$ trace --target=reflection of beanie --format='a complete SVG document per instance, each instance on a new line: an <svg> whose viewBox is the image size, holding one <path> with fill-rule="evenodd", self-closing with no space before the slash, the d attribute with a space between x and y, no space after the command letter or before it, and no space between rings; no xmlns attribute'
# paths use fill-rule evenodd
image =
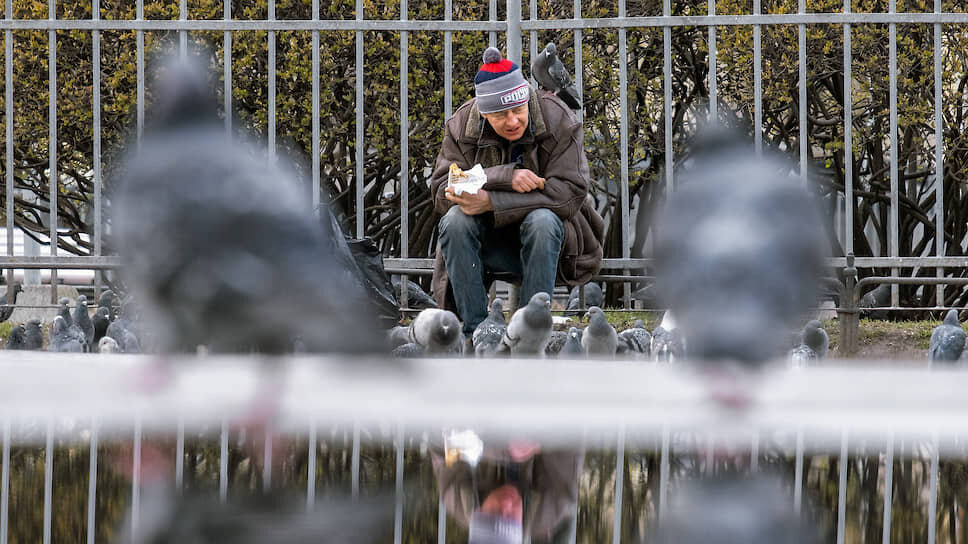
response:
<svg viewBox="0 0 968 544"><path fill-rule="evenodd" d="M490 47L483 53L483 63L474 79L478 108L481 113L494 113L519 106L527 102L529 98L529 87L523 76L519 66L510 60L502 58L500 51L494 47Z"/></svg>
<svg viewBox="0 0 968 544"><path fill-rule="evenodd" d="M523 528L521 522L499 516L476 511L472 516L469 527L469 535L468 544L521 544L523 537Z"/></svg>

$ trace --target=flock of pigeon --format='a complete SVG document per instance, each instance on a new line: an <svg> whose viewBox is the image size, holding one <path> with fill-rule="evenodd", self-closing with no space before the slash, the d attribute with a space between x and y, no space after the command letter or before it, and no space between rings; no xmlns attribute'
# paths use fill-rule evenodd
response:
<svg viewBox="0 0 968 544"><path fill-rule="evenodd" d="M112 290L105 290L99 298L97 311L91 316L86 295L78 295L72 311L69 298L60 298L58 313L50 325L46 338L42 321L38 318L29 319L26 323L14 324L5 343L5 350L43 350L46 343L47 351L75 353L95 352L102 353L141 353L141 345L131 303L120 304Z"/></svg>

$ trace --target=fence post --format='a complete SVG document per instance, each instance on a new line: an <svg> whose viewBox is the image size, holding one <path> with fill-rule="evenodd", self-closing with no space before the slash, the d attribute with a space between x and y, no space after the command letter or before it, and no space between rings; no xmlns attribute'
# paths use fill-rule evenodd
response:
<svg viewBox="0 0 968 544"><path fill-rule="evenodd" d="M840 345L838 349L841 356L849 356L856 352L858 339L858 321L859 313L856 295L857 271L854 265L854 255L850 252L846 257L846 266L843 271L845 283L841 295L841 300L838 309L838 317L840 325Z"/></svg>
<svg viewBox="0 0 968 544"><path fill-rule="evenodd" d="M507 0L506 58L521 65L522 44L521 27L521 5L520 0Z"/></svg>

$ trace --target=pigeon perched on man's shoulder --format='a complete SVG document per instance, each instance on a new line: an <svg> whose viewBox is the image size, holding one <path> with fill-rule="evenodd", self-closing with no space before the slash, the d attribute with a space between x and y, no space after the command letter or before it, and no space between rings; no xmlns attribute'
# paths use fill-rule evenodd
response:
<svg viewBox="0 0 968 544"><path fill-rule="evenodd" d="M959 360L964 349L966 340L966 334L960 323L957 310L951 309L946 314L942 323L933 329L929 345L929 360L934 361L941 361L950 362Z"/></svg>
<svg viewBox="0 0 968 544"><path fill-rule="evenodd" d="M491 304L488 315L475 329L472 335L472 342L476 356L487 356L494 355L498 349L507 326L503 311L503 299L497 296Z"/></svg>
<svg viewBox="0 0 968 544"><path fill-rule="evenodd" d="M573 83L571 76L557 55L557 46L550 41L531 63L531 74L542 88L553 92L567 104L572 110L578 110L582 108L581 93Z"/></svg>
<svg viewBox="0 0 968 544"><path fill-rule="evenodd" d="M603 311L596 305L588 309L589 323L582 333L581 343L587 355L593 358L614 357L618 343L618 337L614 327L608 321Z"/></svg>
<svg viewBox="0 0 968 544"><path fill-rule="evenodd" d="M550 295L545 292L538 292L532 296L528 303L515 311L510 320L502 338L500 352L509 352L514 356L544 356L545 349L550 339L553 326Z"/></svg>

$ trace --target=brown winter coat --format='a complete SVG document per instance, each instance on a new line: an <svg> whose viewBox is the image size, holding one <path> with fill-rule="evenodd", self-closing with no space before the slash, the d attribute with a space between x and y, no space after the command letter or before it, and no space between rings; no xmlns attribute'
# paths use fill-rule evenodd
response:
<svg viewBox="0 0 968 544"><path fill-rule="evenodd" d="M557 96L533 89L529 101L530 127L517 143L524 146L522 167L527 168L546 179L544 189L519 194L512 189L511 181L515 165L509 163L509 142L498 136L480 114L474 98L464 103L446 123L443 142L431 179L431 187L436 211L443 215L455 204L444 197L451 162L466 170L479 163L484 167L488 180L484 188L489 192L493 208L494 226L501 227L522 221L532 210L546 208L558 215L564 223L564 241L558 264L557 281L572 287L589 281L601 268L603 253L601 241L604 235L604 222L595 209L593 200L588 193L589 171L583 147L583 127L570 109ZM454 309L451 297L447 296L449 283L441 251L437 246L432 283L434 298L441 307Z"/></svg>

